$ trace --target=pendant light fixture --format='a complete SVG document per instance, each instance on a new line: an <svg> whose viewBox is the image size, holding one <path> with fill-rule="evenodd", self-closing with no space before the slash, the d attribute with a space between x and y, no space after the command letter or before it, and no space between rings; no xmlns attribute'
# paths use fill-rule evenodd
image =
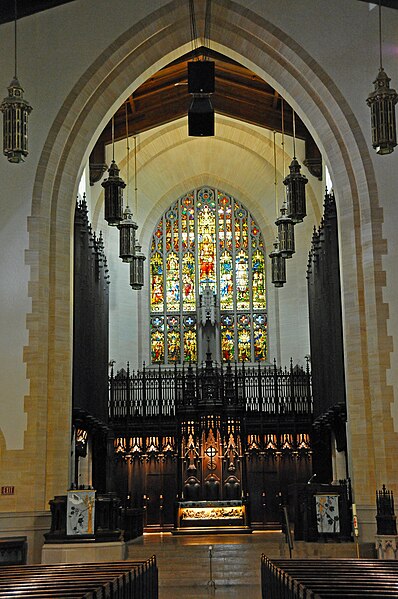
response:
<svg viewBox="0 0 398 599"><path fill-rule="evenodd" d="M277 226L278 232L279 250L283 258L291 258L295 251L294 224L293 220L286 214L287 212L286 201L284 201L280 211L280 216L276 219L275 223ZM282 137L283 159L283 167L282 171L284 175L285 169L284 135L284 101L282 97L281 101L282 123ZM276 154L275 156L275 168L276 166Z"/></svg>
<svg viewBox="0 0 398 599"><path fill-rule="evenodd" d="M0 109L3 113L3 152L9 161L13 163L23 162L28 153L28 117L32 109L27 100L23 98L24 91L19 82L17 74L17 0L14 0L14 77L8 87L8 95L0 105Z"/></svg>
<svg viewBox="0 0 398 599"><path fill-rule="evenodd" d="M271 259L271 270L272 282L276 288L281 288L286 282L286 264L285 259L282 254L279 248L279 242L277 238L274 243L274 250L268 255Z"/></svg>
<svg viewBox="0 0 398 599"><path fill-rule="evenodd" d="M300 173L301 167L296 157L295 136L295 113L293 109L293 160L289 166L290 174L286 176L283 182L286 187L287 211L287 215L296 223L302 222L306 214L306 197L305 186L308 182L308 179Z"/></svg>
<svg viewBox="0 0 398 599"><path fill-rule="evenodd" d="M146 257L141 251L141 245L136 240L135 253L130 264L130 284L132 289L139 290L143 287L144 283L144 264Z"/></svg>
<svg viewBox="0 0 398 599"><path fill-rule="evenodd" d="M293 220L286 214L287 210L286 205L286 201L284 201L282 206L280 210L281 215L276 219L275 223L278 229L279 251L284 258L291 258L295 251L294 224Z"/></svg>
<svg viewBox="0 0 398 599"><path fill-rule="evenodd" d="M126 196L126 207L123 216L123 220L118 224L119 234L119 256L123 262L131 262L132 259L135 253L136 231L138 228L137 224L133 220L133 214L130 209L128 199L129 183L129 139L128 124L127 103L126 101L125 106L126 138L126 165L127 173ZM136 181L136 138L134 135L134 178Z"/></svg>
<svg viewBox="0 0 398 599"><path fill-rule="evenodd" d="M114 160L114 117L112 117L112 161L108 171L108 178L104 180L101 184L105 191L105 198L104 203L105 213L104 217L110 226L117 226L123 219L123 190L126 185L125 183L119 175L120 170Z"/></svg>
<svg viewBox="0 0 398 599"><path fill-rule="evenodd" d="M367 103L371 110L371 120L372 144L377 153L381 155L392 153L397 143L396 128L395 105L398 99L398 95L394 89L390 89L389 85L391 80L384 71L382 64L382 43L381 20L381 0L379 0L379 47L380 63L379 72L374 82L375 89L369 95L367 99Z"/></svg>
<svg viewBox="0 0 398 599"><path fill-rule="evenodd" d="M271 259L271 268L272 282L277 288L282 287L286 282L286 267L285 258L282 254L279 247L278 235L274 243L274 250L268 255ZM276 146L275 139L276 133L274 130L273 135L274 166L274 180L275 202L276 215L278 211L277 194L277 179L276 156Z"/></svg>
<svg viewBox="0 0 398 599"><path fill-rule="evenodd" d="M144 284L144 264L146 257L141 251L141 245L136 237L135 242L134 254L130 261L130 284L133 290L141 290ZM137 215L138 207L138 195L137 172L137 152L136 137L134 137L134 178L135 186L134 190L135 204L135 212Z"/></svg>

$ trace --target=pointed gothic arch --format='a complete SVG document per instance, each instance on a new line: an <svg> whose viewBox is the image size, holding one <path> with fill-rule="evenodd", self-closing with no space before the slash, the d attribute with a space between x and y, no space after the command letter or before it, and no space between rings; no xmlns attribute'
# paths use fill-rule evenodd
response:
<svg viewBox="0 0 398 599"><path fill-rule="evenodd" d="M216 362L265 362L267 355L266 267L267 261L263 236L253 214L237 199L219 189L206 186L188 192L175 201L161 216L153 233L149 250L150 259L149 274L151 327L150 331L151 359L153 364L194 363L203 362L209 350Z"/></svg>
<svg viewBox="0 0 398 599"><path fill-rule="evenodd" d="M24 353L31 390L26 405L30 424L25 441L28 446L34 443L47 454L46 472L32 472L25 477L27 486L34 477L46 483L45 492L34 506L43 510L48 499L65 488L67 483L69 435L65 422L69 422L71 387L71 236L73 201L79 175L100 130L119 102L143 80L174 57L185 52L189 41L188 16L180 0L174 0L125 32L87 69L65 100L49 131L37 171L28 226L30 243L26 258L31 271L29 292L32 302L32 313L28 315L29 343ZM393 395L385 380L391 345L387 336L387 310L382 297L383 282L381 276L384 247L381 228L382 219L373 169L363 134L344 97L315 59L286 34L267 21L231 1L215 0L212 19L212 43L224 53L238 60L269 80L305 119L311 132L323 150L333 176L339 208L345 344L348 409L365 423L374 417L374 423L363 435L373 436L373 446L383 444L382 423L377 425L376 412L381 409L386 415ZM350 449L353 457L352 476L363 475L361 464L367 463L367 479L356 499L358 504L371 505L375 484L375 470L385 473L382 459L377 465L368 443L360 441ZM39 411L45 415L37 428L30 425ZM371 347L367 334L367 329L374 331ZM57 373L48 366L57 362ZM372 403L369 396L369 388L373 389Z"/></svg>

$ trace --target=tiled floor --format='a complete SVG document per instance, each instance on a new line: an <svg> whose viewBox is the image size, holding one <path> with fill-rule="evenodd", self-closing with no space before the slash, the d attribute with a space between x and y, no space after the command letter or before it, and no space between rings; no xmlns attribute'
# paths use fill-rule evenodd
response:
<svg viewBox="0 0 398 599"><path fill-rule="evenodd" d="M260 558L265 546L277 556L284 552L284 538L279 532L264 532L260 533L231 535L198 535L176 536L169 534L149 534L134 541L129 548L129 558L141 558L156 554L159 571L159 599L260 599ZM209 549L212 546L212 579L215 583L215 588L211 585Z"/></svg>
<svg viewBox="0 0 398 599"><path fill-rule="evenodd" d="M260 582L260 565L262 552L271 558L290 557L284 536L278 531L263 531L250 534L189 535L175 536L170 533L147 534L129 543L129 558L144 559L156 554L159 572L159 599L261 599ZM295 543L293 557L355 557L355 548L353 543L308 543L301 542ZM215 582L215 590L208 586L210 575L209 547L212 546L212 578Z"/></svg>

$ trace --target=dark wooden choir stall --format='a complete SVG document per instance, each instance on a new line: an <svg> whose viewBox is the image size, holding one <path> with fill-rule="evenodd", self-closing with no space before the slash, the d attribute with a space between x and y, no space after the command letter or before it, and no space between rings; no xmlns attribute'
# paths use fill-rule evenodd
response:
<svg viewBox="0 0 398 599"><path fill-rule="evenodd" d="M146 530L173 530L177 533L209 531L249 532L253 529L279 524L281 496L286 495L288 484L294 482L306 482L311 475L311 454L310 435L312 416L311 380L309 369L296 368L282 369L275 366L215 365L209 352L205 363L201 367L147 368L137 372L130 372L128 367L110 375L109 425L114 435L113 490L133 506L144 508Z"/></svg>

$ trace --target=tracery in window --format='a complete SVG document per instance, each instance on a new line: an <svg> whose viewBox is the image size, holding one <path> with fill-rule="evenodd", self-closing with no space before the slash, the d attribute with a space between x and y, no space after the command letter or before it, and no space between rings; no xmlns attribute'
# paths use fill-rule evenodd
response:
<svg viewBox="0 0 398 599"><path fill-rule="evenodd" d="M216 336L219 346L217 359L224 361L264 361L267 357L266 271L265 250L262 235L253 217L239 201L219 190L205 187L191 192L181 197L168 209L160 220L152 236L150 265L151 357L152 363L168 364L197 361L204 342L200 335L204 325L203 315L200 311L200 296L210 288L215 304L215 318Z"/></svg>

